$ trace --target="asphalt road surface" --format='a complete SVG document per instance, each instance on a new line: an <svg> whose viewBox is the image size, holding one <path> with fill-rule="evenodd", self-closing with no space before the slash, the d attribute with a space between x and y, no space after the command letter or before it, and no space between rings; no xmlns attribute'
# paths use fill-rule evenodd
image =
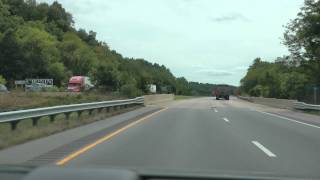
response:
<svg viewBox="0 0 320 180"><path fill-rule="evenodd" d="M256 105L233 98L229 101L217 101L213 98L200 98L178 102L169 105L161 111L152 114L122 128L70 154L60 161L60 165L69 166L107 166L176 169L189 169L193 171L204 170L208 171L213 170L232 171L262 173L269 173L275 175L287 175L303 177L320 177L320 127L317 123L318 117L305 115L306 119L311 117L311 121L306 122L303 115L297 112L297 118L291 116L295 113L288 111L281 112L274 109Z"/></svg>

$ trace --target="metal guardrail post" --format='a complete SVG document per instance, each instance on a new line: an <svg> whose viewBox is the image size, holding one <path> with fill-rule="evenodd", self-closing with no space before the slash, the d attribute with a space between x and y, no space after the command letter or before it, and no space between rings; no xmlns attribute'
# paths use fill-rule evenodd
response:
<svg viewBox="0 0 320 180"><path fill-rule="evenodd" d="M38 120L41 118L39 117L36 117L32 118L32 126L37 126L38 124Z"/></svg>
<svg viewBox="0 0 320 180"><path fill-rule="evenodd" d="M49 117L50 119L50 121L52 124L55 120L56 115L50 115Z"/></svg>
<svg viewBox="0 0 320 180"><path fill-rule="evenodd" d="M12 131L16 130L17 126L20 121L11 121L10 123L11 129Z"/></svg>

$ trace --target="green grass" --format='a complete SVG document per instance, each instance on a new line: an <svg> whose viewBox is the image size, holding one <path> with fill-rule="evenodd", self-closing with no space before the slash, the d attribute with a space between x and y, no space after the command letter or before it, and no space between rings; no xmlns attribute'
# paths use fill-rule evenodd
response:
<svg viewBox="0 0 320 180"><path fill-rule="evenodd" d="M316 115L320 116L320 111L312 110L306 110L302 111L302 112L314 115Z"/></svg>
<svg viewBox="0 0 320 180"><path fill-rule="evenodd" d="M7 94L0 94L0 111L9 111L34 108L54 106L59 105L63 105L81 103L112 100L115 99L122 99L124 98L116 94L108 94L96 92L86 93L76 94L78 93L56 92L27 92L29 93L23 92L12 92Z"/></svg>
<svg viewBox="0 0 320 180"><path fill-rule="evenodd" d="M175 95L174 100L183 100L195 98L194 96L185 96L179 95Z"/></svg>
<svg viewBox="0 0 320 180"><path fill-rule="evenodd" d="M69 119L66 119L64 114L60 114L55 117L55 121L52 123L50 122L49 117L43 117L38 120L38 125L34 127L32 125L32 119L24 120L19 123L16 130L12 131L9 123L0 124L0 150L8 147L26 142L31 140L36 139L54 134L62 131L80 126L86 124L101 120L114 115L130 111L138 108L142 106L134 106L124 109L111 109L108 113L105 109L99 113L96 109L91 115L86 111L82 113L79 118L77 113L71 113Z"/></svg>

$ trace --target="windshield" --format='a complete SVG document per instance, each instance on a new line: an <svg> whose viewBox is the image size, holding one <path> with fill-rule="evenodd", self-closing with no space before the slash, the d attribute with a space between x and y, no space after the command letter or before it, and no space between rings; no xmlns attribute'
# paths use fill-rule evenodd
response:
<svg viewBox="0 0 320 180"><path fill-rule="evenodd" d="M61 167L92 167L97 166L170 171L199 172L246 175L314 178L320 178L320 0L231 0L227 1L211 0L94 0L0 0L0 85L0 143L0 164L48 166L48 164Z"/></svg>

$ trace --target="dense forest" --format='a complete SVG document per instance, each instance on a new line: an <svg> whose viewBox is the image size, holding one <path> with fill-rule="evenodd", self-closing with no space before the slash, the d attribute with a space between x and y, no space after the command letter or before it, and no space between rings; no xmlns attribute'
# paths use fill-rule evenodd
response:
<svg viewBox="0 0 320 180"><path fill-rule="evenodd" d="M6 83L8 87L13 87L14 80L19 80L27 78L53 78L55 86L60 87L65 86L71 75L83 75L90 76L94 81L97 87L101 88L107 91L122 91L127 92L133 95L140 95L148 92L148 84L156 84L158 93L174 93L184 95L210 95L211 89L214 85L189 82L184 77L176 78L165 65L153 64L143 59L126 58L109 47L107 43L96 40L96 32L82 29L75 30L72 15L65 10L59 2L54 2L50 5L46 3L37 3L36 0L0 0L0 83Z"/></svg>
<svg viewBox="0 0 320 180"><path fill-rule="evenodd" d="M250 66L246 75L241 81L241 89L242 93L254 96L297 99L307 101L311 101L317 92L319 95L320 79L320 1L310 0L305 0L305 4L301 9L296 18L292 20L285 26L286 30L284 33L283 44L287 46L290 53L290 55L276 58L273 62L269 62L260 58L256 58L251 66Z"/></svg>

